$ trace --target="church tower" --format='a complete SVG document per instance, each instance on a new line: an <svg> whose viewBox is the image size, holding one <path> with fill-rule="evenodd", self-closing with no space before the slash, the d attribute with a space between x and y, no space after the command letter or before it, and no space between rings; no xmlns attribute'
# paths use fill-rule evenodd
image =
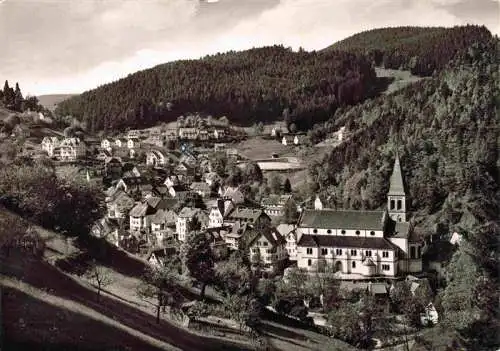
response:
<svg viewBox="0 0 500 351"><path fill-rule="evenodd" d="M407 202L405 190L401 168L398 154L396 154L396 159L394 165L392 174L390 178L390 186L388 196L388 202L387 206L389 214L392 219L397 222L407 222Z"/></svg>

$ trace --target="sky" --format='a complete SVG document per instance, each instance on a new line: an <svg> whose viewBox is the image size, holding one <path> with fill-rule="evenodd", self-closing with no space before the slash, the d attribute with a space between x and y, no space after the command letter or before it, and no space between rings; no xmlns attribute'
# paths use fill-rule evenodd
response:
<svg viewBox="0 0 500 351"><path fill-rule="evenodd" d="M486 25L493 34L500 34L500 0L242 0L0 0L0 80L18 81L24 94L34 95L64 93L79 93L126 76L131 73L169 61L188 58L198 58L208 54L276 44L309 50L318 50L357 32L374 28L405 25L426 26L454 26L468 23Z"/></svg>

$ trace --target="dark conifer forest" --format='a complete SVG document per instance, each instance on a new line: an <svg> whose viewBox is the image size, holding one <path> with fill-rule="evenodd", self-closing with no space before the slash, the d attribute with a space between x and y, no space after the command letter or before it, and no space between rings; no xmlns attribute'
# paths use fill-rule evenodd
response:
<svg viewBox="0 0 500 351"><path fill-rule="evenodd" d="M326 120L339 105L352 104L363 100L376 77L370 63L359 55L337 52L295 52L281 46L275 46L209 56L199 60L188 60L169 63L136 73L116 82L105 85L59 104L56 113L60 115L70 114L85 121L91 130L145 126L174 120L183 113L197 111L218 115L227 115L232 123L244 125L281 119L285 108L289 108L288 118L302 129L310 127L313 122Z"/></svg>
<svg viewBox="0 0 500 351"><path fill-rule="evenodd" d="M378 66L394 69L410 70L414 75L429 76L441 70L459 53L468 49L471 44L490 39L491 35L487 27L469 25L450 28L438 27L429 28L419 27L403 27L374 29L359 33L332 45L328 50L337 50L366 55Z"/></svg>

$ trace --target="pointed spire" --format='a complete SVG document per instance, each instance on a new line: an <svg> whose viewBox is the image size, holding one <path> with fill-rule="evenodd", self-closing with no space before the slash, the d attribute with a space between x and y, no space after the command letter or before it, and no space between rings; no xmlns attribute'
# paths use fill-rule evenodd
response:
<svg viewBox="0 0 500 351"><path fill-rule="evenodd" d="M405 191L402 173L400 163L398 152L396 150L396 157L394 165L392 174L390 178L390 182L389 195L405 195Z"/></svg>

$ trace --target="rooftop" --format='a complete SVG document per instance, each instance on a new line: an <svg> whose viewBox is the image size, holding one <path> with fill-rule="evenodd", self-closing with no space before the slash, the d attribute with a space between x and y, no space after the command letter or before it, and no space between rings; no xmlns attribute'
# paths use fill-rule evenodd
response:
<svg viewBox="0 0 500 351"><path fill-rule="evenodd" d="M310 228L316 228L331 229L335 228L342 229L365 229L382 230L383 225L382 221L383 211L349 211L327 210L304 210L299 222L299 227Z"/></svg>
<svg viewBox="0 0 500 351"><path fill-rule="evenodd" d="M352 237L345 236L323 235L302 235L297 245L299 246L312 247L326 247L349 248L356 248L380 250L396 250L397 247L384 238L374 238Z"/></svg>

